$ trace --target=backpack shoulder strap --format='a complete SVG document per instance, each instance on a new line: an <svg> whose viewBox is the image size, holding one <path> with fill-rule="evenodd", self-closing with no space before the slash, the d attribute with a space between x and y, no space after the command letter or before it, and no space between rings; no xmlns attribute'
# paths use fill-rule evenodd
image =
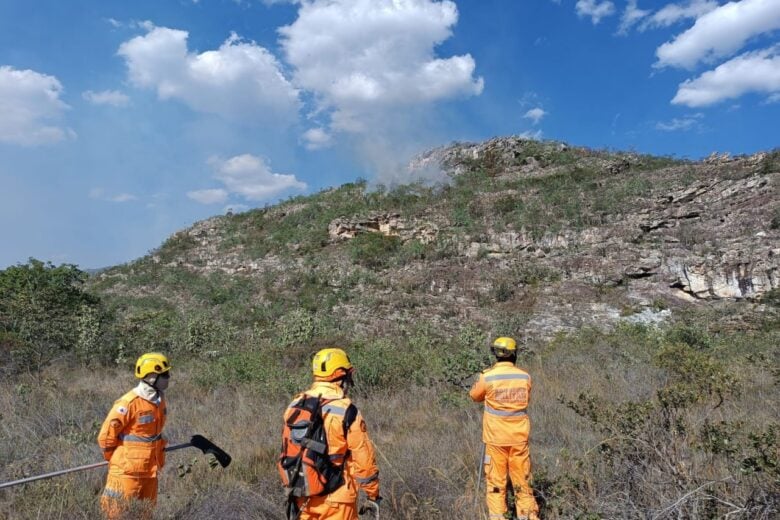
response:
<svg viewBox="0 0 780 520"><path fill-rule="evenodd" d="M350 428L357 418L358 414L358 409L354 404L350 403L345 412L343 420L345 439Z"/></svg>

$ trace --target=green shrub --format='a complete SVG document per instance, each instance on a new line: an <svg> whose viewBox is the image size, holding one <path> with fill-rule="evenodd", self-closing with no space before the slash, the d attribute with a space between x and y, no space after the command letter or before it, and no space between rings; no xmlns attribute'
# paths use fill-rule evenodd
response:
<svg viewBox="0 0 780 520"><path fill-rule="evenodd" d="M776 307L780 307L780 289L776 288L766 292L762 297L761 301L766 304Z"/></svg>
<svg viewBox="0 0 780 520"><path fill-rule="evenodd" d="M101 302L99 298L87 292L84 287L88 275L73 265L65 264L57 266L30 258L29 263L16 265L0 271L0 331L8 333L15 338L15 346L11 350L16 366L21 369L35 371L57 356L76 351L84 338L83 317L99 313ZM100 335L100 323L93 334Z"/></svg>
<svg viewBox="0 0 780 520"><path fill-rule="evenodd" d="M370 269L378 270L388 267L392 262L401 245L400 239L395 236L387 236L380 233L360 233L349 241L349 252L351 257L354 262Z"/></svg>
<svg viewBox="0 0 780 520"><path fill-rule="evenodd" d="M775 210L770 222L770 229L771 229L775 230L780 229L780 208Z"/></svg>

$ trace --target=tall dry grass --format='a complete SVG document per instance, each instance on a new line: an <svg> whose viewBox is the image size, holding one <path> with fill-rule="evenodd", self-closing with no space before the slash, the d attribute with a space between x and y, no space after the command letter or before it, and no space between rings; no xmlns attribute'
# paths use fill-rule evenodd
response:
<svg viewBox="0 0 780 520"><path fill-rule="evenodd" d="M689 429L669 432L657 418L620 412L625 403L654 403L661 388L675 381L673 372L658 365L658 350L671 341L664 333L629 328L611 333L588 331L557 339L519 361L533 374L531 453L535 476L534 484L545 518L725 518L772 518L772 499L780 504L780 486L767 465L763 472L743 473L735 464L754 450L744 433L767 431L777 424L780 389L777 377L777 333L686 349L719 359L735 389L722 404L704 398L679 412L678 420ZM282 519L284 497L274 465L278 451L282 412L290 400L287 391L223 379L203 386L202 359L178 360L168 395L170 412L165 433L172 443L186 441L192 433L201 433L232 454L234 462L228 469L211 469L202 455L192 449L170 453L161 480L156 519ZM384 501L383 520L447 519L485 520L484 489L475 491L481 432L481 408L469 401L465 389L444 383L402 385L393 379L383 387L357 386L352 398L364 414L377 449ZM0 482L101 460L94 436L112 402L135 383L130 374L114 368L92 372L53 365L35 375L23 375L0 381ZM0 491L0 519L95 519L106 470L95 470ZM741 424L742 431L723 438L739 444L730 456L700 447L702 427L724 423ZM601 423L571 409L588 399L603 403L593 412ZM638 421L642 428L618 439L622 421ZM777 444L768 443L768 457L778 457ZM279 373L287 387L291 376Z"/></svg>

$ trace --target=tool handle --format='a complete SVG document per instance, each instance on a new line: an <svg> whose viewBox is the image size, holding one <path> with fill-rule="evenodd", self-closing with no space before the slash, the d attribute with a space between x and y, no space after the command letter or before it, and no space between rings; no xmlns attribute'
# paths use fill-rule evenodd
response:
<svg viewBox="0 0 780 520"><path fill-rule="evenodd" d="M0 489L13 486L62 475L70 473L92 469L108 465L108 461L102 461L104 462L95 463L49 473L8 482L0 484Z"/></svg>
<svg viewBox="0 0 780 520"><path fill-rule="evenodd" d="M4 483L0 483L0 489L28 483L44 479L51 478L71 473L93 469L108 465L108 461L104 461L96 463L90 464L44 474ZM191 447L193 445L189 442L166 447L164 451L169 452Z"/></svg>
<svg viewBox="0 0 780 520"><path fill-rule="evenodd" d="M192 443L190 442L186 442L188 443L183 443L166 447L164 450L166 452L174 451L190 447L192 447Z"/></svg>
<svg viewBox="0 0 780 520"><path fill-rule="evenodd" d="M475 490L475 502L474 504L475 510L478 506L479 500L479 495L483 470L484 463L486 452L486 445L483 441L480 456L477 467L477 478Z"/></svg>

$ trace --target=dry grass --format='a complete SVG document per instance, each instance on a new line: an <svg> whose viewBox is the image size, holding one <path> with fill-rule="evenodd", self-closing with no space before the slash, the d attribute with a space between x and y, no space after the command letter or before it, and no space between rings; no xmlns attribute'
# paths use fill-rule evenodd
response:
<svg viewBox="0 0 780 520"><path fill-rule="evenodd" d="M736 511L730 518L763 518L744 509L753 492L769 500L780 498L779 486L760 473L741 476L724 457L699 449L695 434L704 424L719 424L721 420L741 421L746 431L777 424L780 390L770 362L779 356L771 335L752 348L770 357L765 367L750 361L746 342L709 347L719 358L730 360L729 371L743 391L715 409L710 402L688 408L680 415L692 429L671 438L657 423L649 422L646 429L661 441L655 447L679 469L679 478L669 479L663 461L650 456L637 460L605 457L605 446L636 447L617 443L597 425L576 414L565 404L582 394L608 402L603 411L622 403L652 401L658 389L671 378L654 360L654 350L661 335L628 329L611 333L584 331L573 337L561 337L520 361L535 378L531 413L533 427L531 451L545 518L719 518L717 511ZM220 380L208 389L200 382L202 361L179 360L169 393L170 412L166 433L171 443L186 441L193 432L207 436L233 455L234 462L228 469L212 469L194 449L171 453L161 480L156 519L283 518L283 494L274 465L279 445L280 418L290 396L283 391ZM482 491L474 496L481 432L481 408L468 400L465 390L439 382L428 386L400 386L391 381L388 387L357 391L354 400L365 416L377 448L385 504L382 517L389 520L487 519ZM112 368L94 373L52 366L35 376L20 376L0 382L0 482L101 460L94 440L98 427L111 403L133 384L130 374ZM0 519L95 519L106 470L95 470L0 491ZM713 506L709 497L734 503L736 507ZM632 492L625 487L628 480L641 488Z"/></svg>

